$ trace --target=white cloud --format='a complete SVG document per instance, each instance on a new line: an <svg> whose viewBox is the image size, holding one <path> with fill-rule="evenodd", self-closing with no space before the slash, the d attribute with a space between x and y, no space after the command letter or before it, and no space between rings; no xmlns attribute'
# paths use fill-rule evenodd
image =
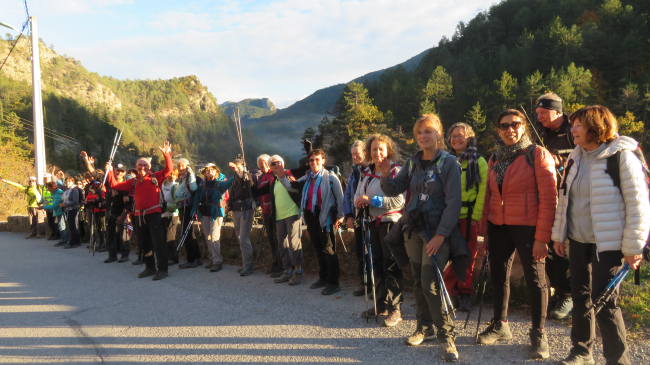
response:
<svg viewBox="0 0 650 365"><path fill-rule="evenodd" d="M348 81L369 72L395 65L437 44L442 34L451 37L458 21L470 19L477 9L489 6L491 1L482 0L452 1L349 1L323 0L318 2L293 0L284 0L261 5L229 1L220 2L213 8L202 8L200 12L166 12L153 16L148 26L161 31L165 30L164 34L105 41L68 48L63 50L81 61L89 70L120 78L165 78L195 74L221 102L228 100L239 100L256 95L267 95L282 106L318 89ZM74 0L56 0L79 3Z"/></svg>

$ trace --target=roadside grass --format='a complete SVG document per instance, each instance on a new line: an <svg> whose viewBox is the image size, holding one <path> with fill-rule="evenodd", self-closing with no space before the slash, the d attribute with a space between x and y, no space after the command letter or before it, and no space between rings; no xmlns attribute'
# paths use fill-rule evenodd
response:
<svg viewBox="0 0 650 365"><path fill-rule="evenodd" d="M621 286L620 303L625 321L628 327L628 336L634 338L639 337L650 338L650 263L645 261L641 263L640 278L640 286L634 285L634 272L631 272Z"/></svg>

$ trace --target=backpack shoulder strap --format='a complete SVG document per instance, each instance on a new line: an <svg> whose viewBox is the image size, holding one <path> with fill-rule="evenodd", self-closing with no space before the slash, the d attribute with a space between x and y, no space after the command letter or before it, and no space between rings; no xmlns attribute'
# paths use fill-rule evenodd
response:
<svg viewBox="0 0 650 365"><path fill-rule="evenodd" d="M538 146L537 145L533 143L525 150L525 158L528 165L534 170L535 170L535 152Z"/></svg>
<svg viewBox="0 0 650 365"><path fill-rule="evenodd" d="M613 182L614 186L618 188L622 195L621 187L620 172L620 155L621 151L619 150L612 155L606 158L606 173L609 175Z"/></svg>

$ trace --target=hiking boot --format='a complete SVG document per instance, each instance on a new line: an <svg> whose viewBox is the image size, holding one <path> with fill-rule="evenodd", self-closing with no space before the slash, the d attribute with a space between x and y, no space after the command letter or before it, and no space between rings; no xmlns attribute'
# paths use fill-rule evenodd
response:
<svg viewBox="0 0 650 365"><path fill-rule="evenodd" d="M435 332L433 328L430 328L426 330L422 330L422 329L418 327L412 335L404 339L404 344L410 346L416 346L420 345L423 341L430 341L436 338Z"/></svg>
<svg viewBox="0 0 650 365"><path fill-rule="evenodd" d="M212 268L214 264L211 262L207 262L206 264L205 262L204 268L209 269L211 269Z"/></svg>
<svg viewBox="0 0 650 365"><path fill-rule="evenodd" d="M140 259L136 259L136 260L132 262L132 265L139 265L143 264L142 260L141 262Z"/></svg>
<svg viewBox="0 0 650 365"><path fill-rule="evenodd" d="M303 275L303 271L302 270L299 272L296 270L294 270L291 279L289 280L289 284L290 286L294 286L300 284L302 280Z"/></svg>
<svg viewBox="0 0 650 365"><path fill-rule="evenodd" d="M61 246L65 249L69 249L78 247L81 245L77 245L68 244Z"/></svg>
<svg viewBox="0 0 650 365"><path fill-rule="evenodd" d="M322 295L330 295L339 291L340 291L340 289L339 285L332 284L328 284L321 292Z"/></svg>
<svg viewBox="0 0 650 365"><path fill-rule="evenodd" d="M140 278L143 278L157 274L156 270L152 269L145 269L145 270L138 274L139 279Z"/></svg>
<svg viewBox="0 0 650 365"><path fill-rule="evenodd" d="M443 362L444 361L454 361L458 360L458 353L455 344L452 342L448 342L444 343L441 343L442 355Z"/></svg>
<svg viewBox="0 0 650 365"><path fill-rule="evenodd" d="M269 276L271 278L278 278L282 277L285 273L285 271L281 269L279 269L275 271L270 273Z"/></svg>
<svg viewBox="0 0 650 365"><path fill-rule="evenodd" d="M560 365L595 365L595 362L591 354L584 355L580 355L576 353L572 352L571 352L567 358L563 360L558 363Z"/></svg>
<svg viewBox="0 0 650 365"><path fill-rule="evenodd" d="M274 282L277 283L283 283L288 281L292 278L292 274L290 274L285 271L285 272L282 273L282 275L274 279Z"/></svg>
<svg viewBox="0 0 650 365"><path fill-rule="evenodd" d="M58 242L52 246L56 247L60 247L65 245L66 244L62 242Z"/></svg>
<svg viewBox="0 0 650 365"><path fill-rule="evenodd" d="M222 268L222 264L213 264L211 268L210 267L210 272L217 272L221 270Z"/></svg>
<svg viewBox="0 0 650 365"><path fill-rule="evenodd" d="M563 319L569 316L572 310L573 306L573 302L571 297L559 297L553 309L550 314L551 319Z"/></svg>
<svg viewBox="0 0 650 365"><path fill-rule="evenodd" d="M237 268L237 273L241 273L244 269L243 267L238 269Z"/></svg>
<svg viewBox="0 0 650 365"><path fill-rule="evenodd" d="M400 323L402 320L401 312L400 309L396 308L389 312L383 323L385 327L393 327Z"/></svg>
<svg viewBox="0 0 650 365"><path fill-rule="evenodd" d="M240 276L244 277L252 274L255 268L254 266L250 268L245 268L240 272Z"/></svg>
<svg viewBox="0 0 650 365"><path fill-rule="evenodd" d="M533 359L547 359L550 355L548 346L547 335L543 329L531 329L529 333L531 344L530 354Z"/></svg>
<svg viewBox="0 0 650 365"><path fill-rule="evenodd" d="M373 308L368 309L367 314L365 310L361 313L361 317L365 319L367 318L371 318L375 317L376 313L376 311L375 307L371 307ZM378 315L384 317L388 316L389 313L387 309L382 309L381 306Z"/></svg>
<svg viewBox="0 0 650 365"><path fill-rule="evenodd" d="M193 261L195 262L189 263L189 262L182 264L179 265L179 269L183 269L194 268L198 267L200 265L196 262L198 261Z"/></svg>
<svg viewBox="0 0 650 365"><path fill-rule="evenodd" d="M202 258L198 258L200 259L196 259L195 262L198 263L196 264L200 266L204 264Z"/></svg>
<svg viewBox="0 0 650 365"><path fill-rule="evenodd" d="M458 308L459 311L464 312L468 312L472 306L472 295L470 294L462 293L460 296L459 304L457 308Z"/></svg>
<svg viewBox="0 0 650 365"><path fill-rule="evenodd" d="M168 272L166 271L162 271L158 270L152 278L153 282L154 281L160 280L168 276Z"/></svg>
<svg viewBox="0 0 650 365"><path fill-rule="evenodd" d="M357 289L352 292L353 295L356 296L364 296L365 294L365 287L362 282L362 284L359 285Z"/></svg>
<svg viewBox="0 0 650 365"><path fill-rule="evenodd" d="M117 261L118 261L117 257L108 257L105 261L104 259L104 263L111 263Z"/></svg>
<svg viewBox="0 0 650 365"><path fill-rule="evenodd" d="M31 235L29 235L24 238L27 239L37 238L37 235L33 234Z"/></svg>
<svg viewBox="0 0 650 365"><path fill-rule="evenodd" d="M510 331L508 322L504 322L499 320L493 319L487 329L485 330L478 336L477 343L483 345L489 345L499 340L508 340L512 339L512 335Z"/></svg>
<svg viewBox="0 0 650 365"><path fill-rule="evenodd" d="M327 282L325 280L319 279L318 281L310 285L310 289L316 289L321 288L327 286Z"/></svg>
<svg viewBox="0 0 650 365"><path fill-rule="evenodd" d="M123 263L129 261L129 257L127 256L121 256L119 260L118 259L118 263Z"/></svg>

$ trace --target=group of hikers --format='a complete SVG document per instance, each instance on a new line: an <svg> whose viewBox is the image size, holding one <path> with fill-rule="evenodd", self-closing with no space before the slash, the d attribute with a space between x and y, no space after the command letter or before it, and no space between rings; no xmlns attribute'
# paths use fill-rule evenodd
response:
<svg viewBox="0 0 650 365"><path fill-rule="evenodd" d="M354 163L345 188L327 163L324 150L308 148L307 165L288 170L281 156L258 156L258 171L249 171L241 157L228 164L233 176L228 177L210 162L196 175L185 158L173 163L170 143L163 143L164 169L152 173L150 158L139 158L133 171L106 163L105 174L94 166L94 158L82 152L88 170L82 181L67 177L64 185L46 175L44 187L31 177L28 186L7 182L26 191L32 238L45 235L43 208L57 246L71 248L89 240L89 229L101 233L99 247L109 251L105 263L129 261L128 232L136 233L139 253L137 262L147 266L137 277L159 280L168 276L168 265L179 264L178 245L185 247L187 261L178 265L181 270L203 266L216 273L222 269L220 233L225 215L231 212L242 255L241 276L251 275L256 268L250 236L256 205L260 205L273 259L271 267L264 272L277 283L300 284L303 276L302 226L304 222L318 263L318 279L309 286L327 296L339 291L340 268L334 235L344 225L354 230L358 280L355 297L373 292L375 305L362 315L380 317L387 328L402 322L403 270L411 267L416 308L416 330L404 342L412 347L438 337L443 361L458 361L455 325L449 314L448 304L464 312L471 309L475 292L473 281L480 234L489 257L494 317L477 337L477 344L488 345L513 338L507 319L512 265L517 251L530 295L530 356L538 360L550 357L545 322L548 315L559 320L572 314L571 351L560 364L594 364L595 323L600 327L606 364L631 364L617 291L596 314L591 305L625 264L636 270L641 260L650 227L650 211L646 176L635 139L618 135L616 119L605 106L587 106L569 115L562 112L562 98L550 93L540 96L536 111L541 128L530 125L522 111L506 109L495 119L496 151L487 158L478 154L476 136L470 124L454 123L445 136L440 118L434 114L422 115L412 129L420 150L400 165L399 147L386 135L374 134L352 144L350 152ZM198 241L189 231L196 221L208 245L209 259L204 266ZM93 222L85 230L80 236L77 222ZM182 242L177 242L177 228L184 232ZM86 217L76 217L83 206ZM549 299L549 285L555 294Z"/></svg>

